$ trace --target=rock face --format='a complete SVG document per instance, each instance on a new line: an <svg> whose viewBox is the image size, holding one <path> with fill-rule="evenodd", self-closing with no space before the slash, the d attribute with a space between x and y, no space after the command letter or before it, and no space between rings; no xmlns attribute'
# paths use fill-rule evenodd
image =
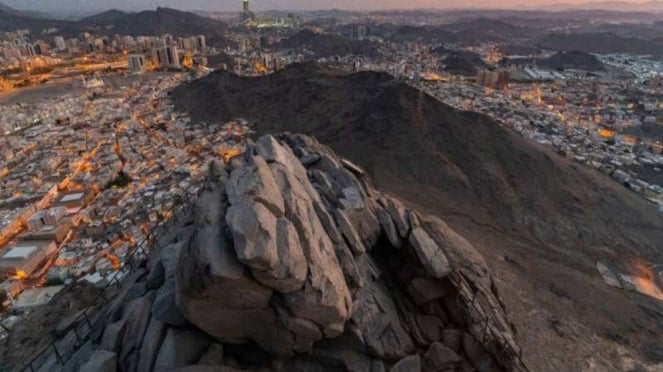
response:
<svg viewBox="0 0 663 372"><path fill-rule="evenodd" d="M191 215L175 236L148 259L147 271L132 286L144 288L144 294L114 301L109 309L102 309L103 330L94 341L106 369L116 360L120 370L199 370L203 364L220 370L353 371L388 371L491 370L525 370L509 323L484 263L471 244L438 219L419 214L396 199L373 188L361 168L335 155L326 147L306 136L285 134L275 138L267 135L248 145L246 153L226 165L210 163L208 177Z"/></svg>

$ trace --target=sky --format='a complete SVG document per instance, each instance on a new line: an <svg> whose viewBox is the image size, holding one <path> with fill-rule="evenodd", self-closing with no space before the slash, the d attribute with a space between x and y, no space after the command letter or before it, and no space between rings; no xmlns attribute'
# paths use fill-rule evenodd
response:
<svg viewBox="0 0 663 372"><path fill-rule="evenodd" d="M562 0L558 1L542 0L441 0L291 0L250 0L252 9L259 10L294 10L337 9L360 10L387 9L440 8L466 8L470 7L493 8L512 8L540 6L546 6L552 3L587 3L587 0ZM153 9L158 6L169 7L185 10L210 10L233 11L241 9L241 0L0 0L0 2L17 9L25 9L45 11L92 11L112 9L117 9L131 11L149 9ZM638 2L633 0L626 0L626 2Z"/></svg>

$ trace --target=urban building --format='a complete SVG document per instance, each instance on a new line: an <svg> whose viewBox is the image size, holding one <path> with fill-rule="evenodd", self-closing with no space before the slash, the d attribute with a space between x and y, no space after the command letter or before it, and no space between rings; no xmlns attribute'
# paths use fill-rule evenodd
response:
<svg viewBox="0 0 663 372"><path fill-rule="evenodd" d="M24 276L28 277L34 273L49 259L57 252L57 244L53 241L22 241L6 248L0 257L0 277L19 276Z"/></svg>
<svg viewBox="0 0 663 372"><path fill-rule="evenodd" d="M128 60L128 67L130 72L137 74L142 73L146 71L146 66L145 59L143 55L135 54L133 55L129 55Z"/></svg>
<svg viewBox="0 0 663 372"><path fill-rule="evenodd" d="M56 36L54 39L55 49L61 51L66 49L66 43L64 37L60 36Z"/></svg>
<svg viewBox="0 0 663 372"><path fill-rule="evenodd" d="M64 207L68 209L79 209L85 206L89 200L93 195L87 191L75 191L63 194L56 202L56 206L60 206Z"/></svg>
<svg viewBox="0 0 663 372"><path fill-rule="evenodd" d="M206 40L204 35L200 35L196 37L196 46L199 51L205 51L206 47Z"/></svg>
<svg viewBox="0 0 663 372"><path fill-rule="evenodd" d="M166 46L158 48L153 51L153 59L156 64L161 68L181 68L180 61L179 52L177 47L171 46Z"/></svg>
<svg viewBox="0 0 663 372"><path fill-rule="evenodd" d="M243 11L240 15L240 20L243 22L250 22L255 21L255 15L250 9L249 0L243 0L242 7Z"/></svg>

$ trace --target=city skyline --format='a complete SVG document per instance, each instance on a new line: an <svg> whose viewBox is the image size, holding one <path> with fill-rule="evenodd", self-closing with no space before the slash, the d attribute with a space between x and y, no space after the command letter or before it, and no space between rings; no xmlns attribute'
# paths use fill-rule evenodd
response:
<svg viewBox="0 0 663 372"><path fill-rule="evenodd" d="M627 3L636 5L641 4L651 4L656 7L661 6L660 2L652 1L625 0L615 2L572 0L562 0L552 3L541 0L530 1L510 0L477 1L449 0L412 0L405 5L401 2L396 0L367 0L363 1L337 0L308 1L302 0L258 0L250 2L252 9L261 10L314 10L333 9L356 10L405 9L426 9L437 8L442 9L457 8L492 8L515 9L529 9L584 5L589 4ZM177 0L113 0L109 1L91 0L5 0L0 3L22 10L51 11L70 11L89 12L116 9L131 11L149 10L158 7L168 7L185 10L231 11L240 10L242 5L239 0L225 0L221 2L209 0L193 0L183 3Z"/></svg>

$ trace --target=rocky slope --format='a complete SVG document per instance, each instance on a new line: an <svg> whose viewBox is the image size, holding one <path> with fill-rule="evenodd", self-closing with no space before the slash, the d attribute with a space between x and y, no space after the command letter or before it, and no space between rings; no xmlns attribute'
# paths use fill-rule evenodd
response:
<svg viewBox="0 0 663 372"><path fill-rule="evenodd" d="M486 68L487 64L483 60L478 54L472 52L460 51L452 51L441 62L444 66L444 71L452 74L468 76L475 76L479 69Z"/></svg>
<svg viewBox="0 0 663 372"><path fill-rule="evenodd" d="M129 280L124 291L108 306L100 311L90 340L77 353L65 369L88 371L227 371L250 370L309 371L478 371L525 370L518 357L519 350L514 333L484 262L473 246L443 221L407 208L397 199L373 189L364 171L307 136L283 135L278 138L262 136L228 166L211 163L208 178L190 217L148 261L144 272Z"/></svg>
<svg viewBox="0 0 663 372"><path fill-rule="evenodd" d="M539 66L551 69L572 69L597 72L606 70L604 65L596 56L586 53L578 51L571 51L567 52L560 52L538 62Z"/></svg>
<svg viewBox="0 0 663 372"><path fill-rule="evenodd" d="M306 48L312 51L318 58L336 56L357 55L362 56L375 57L380 54L380 50L376 44L367 40L357 40L338 35L332 34L316 33L309 30L302 30L291 37L282 41L276 45L277 48L288 49Z"/></svg>
<svg viewBox="0 0 663 372"><path fill-rule="evenodd" d="M519 337L529 366L538 371L583 370L589 364L603 371L621 371L631 365L663 363L663 353L655 340L663 337L663 313L656 301L607 287L596 271L596 260L608 262L628 271L630 260L637 258L652 264L663 261L660 243L663 239L663 220L651 205L609 178L561 158L549 149L530 143L500 126L488 116L456 110L413 88L396 81L386 74L371 72L351 74L313 65L295 65L275 74L260 78L243 78L223 72L217 72L178 88L172 93L177 107L190 113L194 120L225 121L243 117L254 122L258 133L296 132L313 135L338 153L363 167L380 189L399 197L410 206L442 218L480 251L495 275L511 317L520 327Z"/></svg>

